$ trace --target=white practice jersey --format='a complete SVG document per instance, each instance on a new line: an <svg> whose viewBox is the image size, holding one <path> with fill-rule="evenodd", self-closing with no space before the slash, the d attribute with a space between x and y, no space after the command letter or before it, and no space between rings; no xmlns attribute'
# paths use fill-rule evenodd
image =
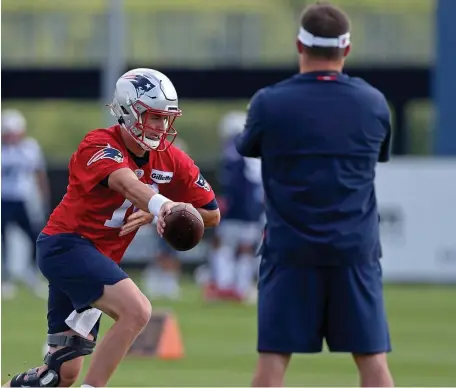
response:
<svg viewBox="0 0 456 388"><path fill-rule="evenodd" d="M45 163L40 146L34 138L26 138L16 144L2 144L1 151L1 192L2 200L17 201L26 201L35 192L36 186L35 175L36 171L40 170L45 168Z"/></svg>

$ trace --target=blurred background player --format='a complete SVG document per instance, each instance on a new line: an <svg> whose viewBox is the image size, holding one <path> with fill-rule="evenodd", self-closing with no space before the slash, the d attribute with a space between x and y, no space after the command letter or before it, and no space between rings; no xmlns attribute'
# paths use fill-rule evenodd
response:
<svg viewBox="0 0 456 388"><path fill-rule="evenodd" d="M231 111L220 120L219 129L222 145L222 156L219 174L219 179L222 207L222 220L218 228L216 228L213 240L213 247L210 253L209 258L212 275L212 281L206 291L206 297L224 299L246 300L254 295L254 283L257 272L258 262L255 253L261 237L263 208L263 192L261 174L261 163L259 159L242 157L235 148L234 140L243 130L246 118L246 113L239 111Z"/></svg>
<svg viewBox="0 0 456 388"><path fill-rule="evenodd" d="M49 201L49 184L45 167L45 161L38 142L26 134L27 125L26 120L20 111L12 109L2 111L1 130L2 137L1 156L1 229L2 251L2 297L6 299L14 298L16 291L12 276L10 272L11 264L10 260L15 260L8 248L6 232L12 224L19 227L29 241L32 254L31 260L19 278L39 296L46 297L46 289L39 276L35 263L35 242L45 216L45 208Z"/></svg>
<svg viewBox="0 0 456 388"><path fill-rule="evenodd" d="M156 241L156 248L154 252L154 256L151 261L144 270L142 276L142 283L144 288L144 292L152 299L160 298L175 299L180 299L180 286L179 282L181 271L181 263L177 251L168 245L156 232L156 228L151 228ZM187 143L181 139L176 139L172 144L187 154L189 154Z"/></svg>

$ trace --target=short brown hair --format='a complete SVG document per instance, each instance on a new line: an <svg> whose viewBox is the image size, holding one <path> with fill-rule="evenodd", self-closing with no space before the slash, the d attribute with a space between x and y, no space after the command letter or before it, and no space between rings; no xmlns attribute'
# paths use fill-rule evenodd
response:
<svg viewBox="0 0 456 388"><path fill-rule="evenodd" d="M305 8L301 15L301 26L308 32L317 37L330 38L336 38L350 31L350 21L346 13L337 7L327 2L318 2ZM305 52L309 55L315 57L331 60L339 59L343 57L345 49L333 47L310 47L304 46Z"/></svg>

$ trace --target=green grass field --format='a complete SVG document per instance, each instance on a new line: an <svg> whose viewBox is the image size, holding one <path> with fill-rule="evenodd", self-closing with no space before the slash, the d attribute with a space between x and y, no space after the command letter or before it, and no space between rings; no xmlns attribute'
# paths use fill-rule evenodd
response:
<svg viewBox="0 0 456 388"><path fill-rule="evenodd" d="M111 381L111 386L249 386L256 359L255 347L256 335L255 307L230 304L207 304L201 301L199 292L192 284L185 284L184 299L178 302L154 303L155 310L172 309L177 314L183 335L186 353L185 359L177 361L165 361L150 359L126 359L118 369ZM394 350L390 357L390 365L398 386L456 386L456 287L406 286L386 286L386 300L390 323ZM34 298L27 290L22 290L14 302L8 301L2 302L2 383L8 379L8 375L21 372L40 363L46 330L46 306L44 301ZM357 384L355 369L348 355L332 355L325 352L320 355L296 356L291 364L286 382L287 386L353 386ZM111 325L109 318L103 318L102 332Z"/></svg>

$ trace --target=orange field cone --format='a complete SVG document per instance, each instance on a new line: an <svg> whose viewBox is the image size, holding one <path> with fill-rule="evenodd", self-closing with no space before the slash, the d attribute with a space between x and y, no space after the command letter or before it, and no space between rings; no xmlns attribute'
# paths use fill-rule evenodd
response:
<svg viewBox="0 0 456 388"><path fill-rule="evenodd" d="M181 334L177 320L173 314L167 314L165 318L164 323L157 347L156 356L162 359L181 359L184 355L184 347Z"/></svg>

